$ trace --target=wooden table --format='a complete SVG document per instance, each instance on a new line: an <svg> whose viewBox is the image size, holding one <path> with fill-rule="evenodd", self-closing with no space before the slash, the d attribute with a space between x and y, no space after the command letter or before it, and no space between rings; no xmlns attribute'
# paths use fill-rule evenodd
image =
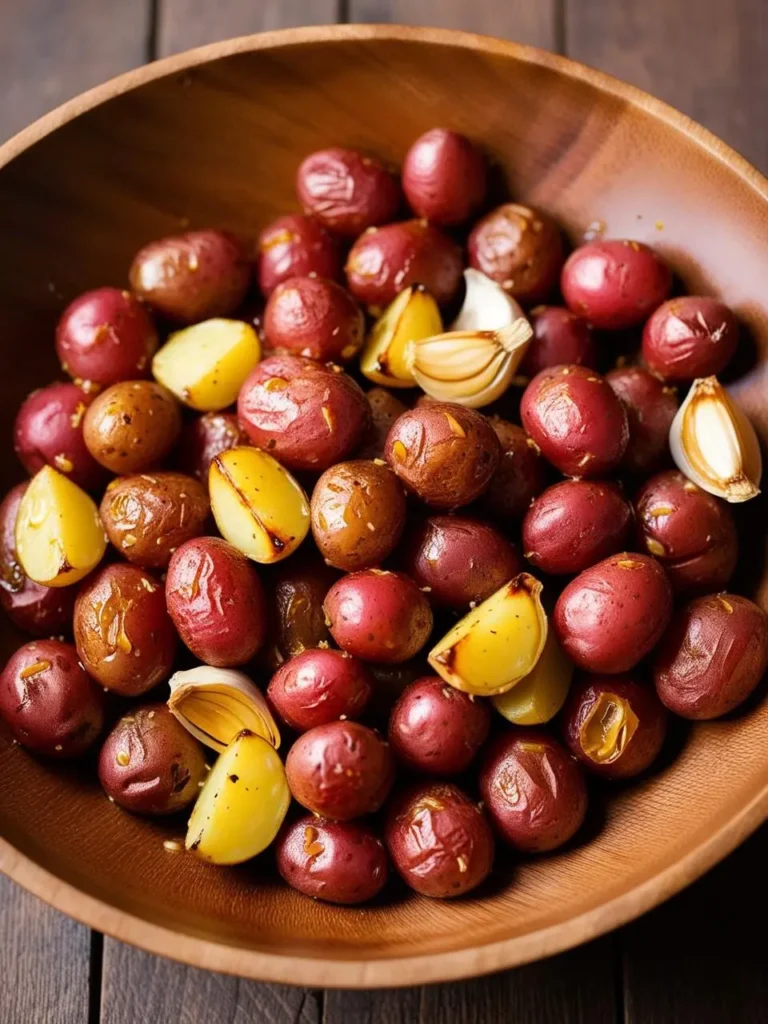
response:
<svg viewBox="0 0 768 1024"><path fill-rule="evenodd" d="M768 968L764 923L768 913L768 829L764 828L710 875L662 907L621 931L547 961L474 982L379 992L322 992L248 982L196 970L150 956L93 932L53 911L6 880L0 880L0 1024L220 1024L321 1024L434 1024L438 1022L540 1024L757 1024L768 1021ZM701 121L768 171L768 4L761 0L452 0L0 0L0 137L7 137L59 102L118 73L156 57L229 36L294 25L340 21L404 22L470 29L557 50L646 88Z"/></svg>

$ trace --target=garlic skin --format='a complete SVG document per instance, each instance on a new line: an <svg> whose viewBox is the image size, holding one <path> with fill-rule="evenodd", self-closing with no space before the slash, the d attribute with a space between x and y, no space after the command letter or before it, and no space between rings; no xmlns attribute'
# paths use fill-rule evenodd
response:
<svg viewBox="0 0 768 1024"><path fill-rule="evenodd" d="M522 307L497 283L475 268L468 268L464 270L465 288L465 297L460 312L449 329L453 332L467 331L472 332L497 331L524 317Z"/></svg>
<svg viewBox="0 0 768 1024"><path fill-rule="evenodd" d="M246 675L234 670L201 665L191 670L176 672L169 681L171 692L167 702L170 711L182 726L206 746L221 753L244 729L260 736L278 750L281 740L278 727L262 693Z"/></svg>
<svg viewBox="0 0 768 1024"><path fill-rule="evenodd" d="M762 468L762 459L757 435L749 419L714 376L695 380L677 413L671 427L669 441L674 462L685 476L704 490L731 503L741 503L758 495Z"/></svg>

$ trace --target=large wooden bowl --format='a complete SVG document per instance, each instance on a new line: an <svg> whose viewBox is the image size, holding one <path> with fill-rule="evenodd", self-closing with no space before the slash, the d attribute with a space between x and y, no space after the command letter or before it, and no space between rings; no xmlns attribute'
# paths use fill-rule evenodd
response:
<svg viewBox="0 0 768 1024"><path fill-rule="evenodd" d="M690 290L715 292L735 307L755 334L757 363L735 386L768 441L768 183L740 157L686 117L634 89L562 58L508 43L458 33L390 27L337 27L272 33L210 46L132 72L67 104L0 148L0 333L4 488L18 476L8 441L14 411L27 391L56 372L51 331L64 302L84 288L125 281L129 257L142 243L188 225L220 225L254 234L276 214L295 208L293 174L303 153L332 143L360 147L398 163L412 138L437 123L477 138L497 161L511 193L546 207L577 240L594 221L603 221L607 234L650 241L669 258ZM617 791L587 842L554 856L513 864L494 885L457 904L401 897L368 909L344 909L313 902L276 883L260 860L236 870L219 870L163 849L163 840L177 831L123 814L107 803L97 784L72 770L46 765L4 742L0 751L0 864L10 876L59 908L92 926L151 951L207 967L273 981L352 987L403 985L462 977L515 965L568 947L630 920L702 874L764 820L768 804L768 700L731 720L698 726L682 739L677 758L637 786ZM762 575L765 514L762 508L744 520L740 538L753 574L746 583L768 600L768 583ZM1 640L4 656L19 641L4 625Z"/></svg>

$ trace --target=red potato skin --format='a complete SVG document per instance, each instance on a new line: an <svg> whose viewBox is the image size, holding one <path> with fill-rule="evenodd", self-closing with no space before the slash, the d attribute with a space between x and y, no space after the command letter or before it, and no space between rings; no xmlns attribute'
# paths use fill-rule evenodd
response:
<svg viewBox="0 0 768 1024"><path fill-rule="evenodd" d="M511 423L497 416L492 416L489 421L501 445L501 457L498 467L481 499L484 509L499 520L518 520L523 517L533 499L545 489L547 482L547 469L538 447L520 426Z"/></svg>
<svg viewBox="0 0 768 1024"><path fill-rule="evenodd" d="M297 195L305 213L313 217L334 233L354 238L368 228L391 222L397 215L402 200L397 181L378 160L349 149L336 147L315 152L305 158L297 172Z"/></svg>
<svg viewBox="0 0 768 1024"><path fill-rule="evenodd" d="M158 346L158 336L150 316L138 299L128 291L110 287L104 287L82 294L65 309L56 327L56 351L63 369L76 380L102 386L106 386L126 380L149 377L151 360Z"/></svg>
<svg viewBox="0 0 768 1024"><path fill-rule="evenodd" d="M610 557L582 572L565 587L556 603L553 622L559 640L565 652L576 665L586 671L604 674L616 674L629 671L652 650L661 637L671 617L673 596L671 586L665 572L658 562L646 555L625 552Z"/></svg>
<svg viewBox="0 0 768 1024"><path fill-rule="evenodd" d="M378 811L386 799L394 780L394 760L389 745L372 730L356 722L337 721L308 730L299 737L289 751L286 761L286 774L290 790L296 800L311 812L340 821L345 821Z"/></svg>
<svg viewBox="0 0 768 1024"><path fill-rule="evenodd" d="M364 314L352 296L336 282L319 278L295 277L280 283L269 296L264 313L263 330L268 348L287 351L323 362L333 361L348 362L357 354L364 340L365 322Z"/></svg>
<svg viewBox="0 0 768 1024"><path fill-rule="evenodd" d="M723 371L735 353L739 339L739 324L732 310L716 298L704 296L684 296L671 299L661 305L647 320L643 330L642 349L643 358L650 371L666 382L689 382L696 378L717 375Z"/></svg>
<svg viewBox="0 0 768 1024"><path fill-rule="evenodd" d="M657 651L653 667L653 676L659 698L670 711L685 718L699 720L716 718L727 713L747 699L761 681L768 666L768 619L762 609L744 597L724 593L697 598L677 609Z"/></svg>
<svg viewBox="0 0 768 1024"><path fill-rule="evenodd" d="M408 886L424 896L435 898L449 898L464 895L482 883L489 875L493 865L495 846L491 828L482 810L458 786L445 782L423 782L398 795L390 808L385 827L385 841L395 867Z"/></svg>
<svg viewBox="0 0 768 1024"><path fill-rule="evenodd" d="M238 400L238 416L241 425L254 445L268 451L284 465L292 469L321 472L347 457L362 440L370 426L370 408L363 392L354 380L343 372L336 372L312 360L290 355L276 355L263 360L245 381Z"/></svg>
<svg viewBox="0 0 768 1024"><path fill-rule="evenodd" d="M690 596L724 589L735 570L738 556L738 536L732 511L726 503L700 489L677 471L669 471L654 476L641 487L635 500L637 538L639 546L655 556L664 566L676 595Z"/></svg>
<svg viewBox="0 0 768 1024"><path fill-rule="evenodd" d="M454 226L466 222L483 204L487 187L487 168L485 158L469 139L457 133L439 127L426 132L415 141L406 154L402 169L402 185L408 203L415 214L441 226Z"/></svg>
<svg viewBox="0 0 768 1024"><path fill-rule="evenodd" d="M585 319L562 307L545 305L536 307L529 312L529 320L535 332L518 371L521 376L530 378L545 369L565 364L586 366L592 368L596 367L597 351L591 327Z"/></svg>
<svg viewBox="0 0 768 1024"><path fill-rule="evenodd" d="M389 860L384 845L371 829L357 822L339 822L307 815L283 828L276 841L276 855L278 871L285 882L293 888L310 897L341 905L355 905L370 901L383 889L389 874Z"/></svg>
<svg viewBox="0 0 768 1024"><path fill-rule="evenodd" d="M588 243L576 249L569 257L561 272L561 288L566 304L571 311L585 317L595 328L607 330L627 329L643 322L669 295L672 285L672 275L669 268L653 249L643 243L630 240L602 240Z"/></svg>
<svg viewBox="0 0 768 1024"><path fill-rule="evenodd" d="M33 641L18 649L6 664L0 677L0 714L17 742L29 750L47 757L63 759L79 756L91 746L103 728L105 713L105 699L103 691L85 672L72 645L54 639Z"/></svg>
<svg viewBox="0 0 768 1024"><path fill-rule="evenodd" d="M319 221L305 215L293 214L278 218L263 230L259 238L258 279L259 287L264 297L268 298L277 285L291 278L313 276L334 280L339 279L341 271L341 253L338 240L331 235Z"/></svg>
<svg viewBox="0 0 768 1024"><path fill-rule="evenodd" d="M427 676L414 681L403 692L394 707L389 721L388 738L396 758L406 767L416 772L438 776L448 776L460 774L468 768L487 738L490 729L491 715L487 703L455 689L436 676Z"/></svg>
<svg viewBox="0 0 768 1024"><path fill-rule="evenodd" d="M565 475L577 478L595 478L609 473L620 465L629 441L628 417L624 406L602 377L588 368L573 365L553 367L541 372L527 386L521 402L521 423L548 461Z"/></svg>
<svg viewBox="0 0 768 1024"><path fill-rule="evenodd" d="M569 480L553 485L534 500L522 523L522 541L525 558L543 572L554 575L579 573L605 558L623 549L633 522L632 506L625 498L617 485L605 482Z"/></svg>
<svg viewBox="0 0 768 1024"><path fill-rule="evenodd" d="M621 466L630 473L638 475L647 475L661 469L670 459L668 437L678 406L677 393L642 367L622 367L609 372L605 379L624 405L627 413L629 429L629 440Z"/></svg>
<svg viewBox="0 0 768 1024"><path fill-rule="evenodd" d="M480 793L490 818L500 836L512 847L528 853L539 853L554 850L570 840L582 826L586 813L588 801L587 789L582 771L561 745L545 732L517 727L497 737L484 756L479 778Z"/></svg>
<svg viewBox="0 0 768 1024"><path fill-rule="evenodd" d="M577 681L572 688L560 717L565 741L572 753L594 774L613 779L629 778L646 770L658 756L666 736L668 715L652 688L624 675L610 676L587 676ZM584 748L582 740L582 729L602 694L614 695L627 702L638 720L637 728L624 749L614 761L604 762L595 761Z"/></svg>
<svg viewBox="0 0 768 1024"><path fill-rule="evenodd" d="M246 433L242 430L234 413L220 412L208 412L189 422L183 430L179 446L179 467L183 473L190 475L207 486L211 462L217 456L234 447L247 446L250 442Z"/></svg>
<svg viewBox="0 0 768 1024"><path fill-rule="evenodd" d="M189 541L176 550L170 561L165 584L165 593L168 612L184 644L204 664L220 667L234 667L247 663L262 646L267 634L267 610L265 593L253 564L235 548L220 538L200 537Z"/></svg>
<svg viewBox="0 0 768 1024"><path fill-rule="evenodd" d="M367 670L360 662L343 652L317 648L303 651L282 665L272 677L267 690L268 700L284 723L298 733L344 718L354 720L363 713L373 693L373 681Z"/></svg>
<svg viewBox="0 0 768 1024"><path fill-rule="evenodd" d="M324 601L324 608L330 623L329 629L336 643L350 654L363 660L391 664L404 662L415 656L429 638L433 624L432 613L426 597L412 580L403 574L371 569L346 575L331 587Z"/></svg>

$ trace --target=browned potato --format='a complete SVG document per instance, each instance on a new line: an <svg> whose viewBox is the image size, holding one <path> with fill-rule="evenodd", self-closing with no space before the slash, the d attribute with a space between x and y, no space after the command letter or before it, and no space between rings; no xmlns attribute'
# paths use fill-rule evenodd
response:
<svg viewBox="0 0 768 1024"><path fill-rule="evenodd" d="M238 423L237 417L234 413L222 412L207 412L186 425L183 431L179 448L179 467L181 471L198 479L207 487L210 467L214 458L229 449L249 444L249 439Z"/></svg>
<svg viewBox="0 0 768 1024"><path fill-rule="evenodd" d="M86 411L83 426L85 443L92 456L103 466L117 474L142 472L160 464L173 448L181 432L182 422L180 409L173 395L165 388L155 382L142 380L116 383L99 395Z"/></svg>
<svg viewBox="0 0 768 1024"><path fill-rule="evenodd" d="M338 572L329 567L317 556L304 556L289 559L279 570L274 593L274 603L276 618L276 641L278 662L294 656L305 650L328 644L331 638L326 622L323 604L326 595L339 576Z"/></svg>
<svg viewBox="0 0 768 1024"><path fill-rule="evenodd" d="M513 203L506 203L487 214L475 225L468 239L469 264L500 284L510 295L522 302L531 304L546 300L555 288L564 260L564 251L560 230L553 218L539 210Z"/></svg>
<svg viewBox="0 0 768 1024"><path fill-rule="evenodd" d="M483 506L492 515L502 520L523 518L532 500L545 489L547 481L547 467L536 444L521 427L497 416L492 416L489 421L500 442L502 451L501 460L482 499Z"/></svg>
<svg viewBox="0 0 768 1024"><path fill-rule="evenodd" d="M407 406L390 391L382 387L376 387L365 393L371 410L371 426L365 441L357 453L358 458L382 459L387 436L393 424L397 418L407 411Z"/></svg>

